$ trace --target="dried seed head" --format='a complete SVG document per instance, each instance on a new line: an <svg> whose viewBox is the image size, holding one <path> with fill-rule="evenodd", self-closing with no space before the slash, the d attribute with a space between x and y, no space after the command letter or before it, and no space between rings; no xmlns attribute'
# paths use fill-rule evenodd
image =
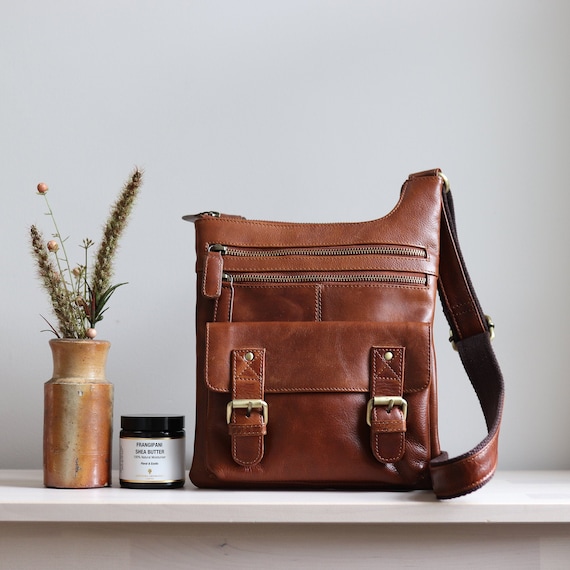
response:
<svg viewBox="0 0 570 570"><path fill-rule="evenodd" d="M57 252L59 248L59 244L54 240L50 240L47 244L47 250L53 253Z"/></svg>
<svg viewBox="0 0 570 570"><path fill-rule="evenodd" d="M39 183L37 186L37 190L39 194L43 194L47 193L48 189L49 189L46 183Z"/></svg>

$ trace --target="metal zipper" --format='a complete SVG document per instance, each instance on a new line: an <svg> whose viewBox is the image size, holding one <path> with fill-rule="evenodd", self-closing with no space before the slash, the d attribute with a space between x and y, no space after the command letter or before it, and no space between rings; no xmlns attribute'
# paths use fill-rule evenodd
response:
<svg viewBox="0 0 570 570"><path fill-rule="evenodd" d="M242 220L246 218L241 216L235 215L224 214L216 211L207 211L194 214L182 216L183 220L191 222L195 222L202 219L213 218L217 218L238 219Z"/></svg>
<svg viewBox="0 0 570 570"><path fill-rule="evenodd" d="M196 222L196 221L205 217L209 217L218 218L222 216L219 212L211 211L207 211L205 212L201 212L196 214L186 215L182 217L183 220L191 222Z"/></svg>
<svg viewBox="0 0 570 570"><path fill-rule="evenodd" d="M282 275L270 273L242 273L236 274L222 273L222 281L230 283L258 283L262 282L271 283L295 284L302 283L324 283L328 282L337 283L392 283L421 286L427 286L427 276L411 275L399 275L378 273L338 274L300 274Z"/></svg>
<svg viewBox="0 0 570 570"><path fill-rule="evenodd" d="M268 258L273 257L298 256L319 256L366 255L391 255L409 257L427 257L425 249L411 246L378 245L364 246L356 246L321 248L289 248L267 249L256 249L238 248L221 244L213 244L209 246L209 251L214 252L219 252L223 255L238 257Z"/></svg>
<svg viewBox="0 0 570 570"><path fill-rule="evenodd" d="M316 257L374 255L396 256L414 258L427 258L427 251L419 247L390 245L369 245L320 247L264 248L250 248L230 246L214 243L209 246L205 259L202 283L202 292L207 298L215 299L220 296L222 281L229 281L232 286L234 282L303 283L316 283L320 282L343 283L355 282L366 283L395 283L419 286L426 286L428 277L422 275L396 274L377 272L361 273L309 273L283 274L267 272L258 272L229 274L224 272L224 257L229 256L252 259L261 258L305 257L310 256Z"/></svg>

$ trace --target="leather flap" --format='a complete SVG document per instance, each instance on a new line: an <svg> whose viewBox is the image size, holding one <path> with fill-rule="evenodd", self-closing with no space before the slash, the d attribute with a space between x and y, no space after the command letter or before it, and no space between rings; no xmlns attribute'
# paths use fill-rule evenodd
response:
<svg viewBox="0 0 570 570"><path fill-rule="evenodd" d="M373 347L405 347L404 393L417 392L425 389L430 384L432 365L431 359L430 324L424 323L337 322L309 322L232 322L207 323L207 348L205 378L209 389L218 392L230 392L231 374L231 354L233 350L246 349L266 349L266 370L265 393L316 392L370 392L371 351Z"/></svg>

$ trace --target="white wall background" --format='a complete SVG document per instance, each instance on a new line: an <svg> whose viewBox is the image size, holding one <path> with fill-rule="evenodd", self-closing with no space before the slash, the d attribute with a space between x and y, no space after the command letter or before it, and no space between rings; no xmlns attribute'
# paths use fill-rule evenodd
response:
<svg viewBox="0 0 570 570"><path fill-rule="evenodd" d="M570 90L570 4L564 0L385 0L222 1L78 0L0 0L0 189L1 195L0 468L41 468L43 382L51 377L51 357L39 313L49 314L47 298L38 284L28 246L28 228L33 221L50 230L35 184L45 180L62 230L78 245L86 235L97 240L109 206L135 164L145 168L146 182L117 260L116 280L130 283L117 291L98 335L113 342L107 371L116 388L115 462L121 413L165 412L186 414L190 448L194 414L194 282L193 227L180 219L183 214L212 209L258 218L303 221L358 221L382 216L395 204L401 184L410 172L441 166L453 183L462 247L483 306L497 324L496 349L508 387L499 465L504 469L570 468L568 257ZM483 436L483 422L456 356L446 345L447 328L440 315L438 326L442 444L453 454L465 451Z"/></svg>

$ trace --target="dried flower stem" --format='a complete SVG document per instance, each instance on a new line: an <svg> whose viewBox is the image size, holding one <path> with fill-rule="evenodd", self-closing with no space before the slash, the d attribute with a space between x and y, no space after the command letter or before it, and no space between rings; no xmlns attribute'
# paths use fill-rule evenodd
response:
<svg viewBox="0 0 570 570"><path fill-rule="evenodd" d="M50 216L55 229L54 237L56 237L61 245L64 260L65 260L69 277L71 287L75 290L75 284L72 282L73 276L72 274L68 256L65 247L65 241L60 232L58 226L57 222L50 205L46 193L42 193L42 195L46 204L48 211L46 215ZM64 278L64 273L61 268L59 255L57 258L57 262L62 278Z"/></svg>
<svg viewBox="0 0 570 570"><path fill-rule="evenodd" d="M38 274L51 300L53 311L59 323L59 328L62 336L72 338L82 338L83 332L79 326L78 316L71 301L69 293L62 283L62 278L59 272L49 258L45 246L45 242L41 233L34 224L30 228L31 237L32 251L37 263Z"/></svg>
<svg viewBox="0 0 570 570"><path fill-rule="evenodd" d="M46 243L41 233L35 225L31 225L31 244L40 279L50 298L53 311L59 323L59 332L50 324L50 328L58 335L67 338L94 338L96 334L95 324L102 319L109 299L116 289L125 283L110 285L113 274L113 262L119 240L125 229L142 181L142 172L136 168L125 185L111 211L103 232L103 237L97 252L92 273L88 265L88 250L94 243L86 237L83 242L85 265L76 267L72 271L62 236L46 196L49 187L44 183L38 184L38 193L44 197L48 210L47 215L51 217L55 230L54 236L58 241L52 240ZM50 253L55 255L55 264L49 257ZM57 253L61 246L62 257Z"/></svg>
<svg viewBox="0 0 570 570"><path fill-rule="evenodd" d="M125 185L112 209L104 229L102 240L97 251L91 286L95 294L100 295L109 289L113 273L113 262L120 238L127 225L128 219L142 182L142 172L136 167Z"/></svg>

